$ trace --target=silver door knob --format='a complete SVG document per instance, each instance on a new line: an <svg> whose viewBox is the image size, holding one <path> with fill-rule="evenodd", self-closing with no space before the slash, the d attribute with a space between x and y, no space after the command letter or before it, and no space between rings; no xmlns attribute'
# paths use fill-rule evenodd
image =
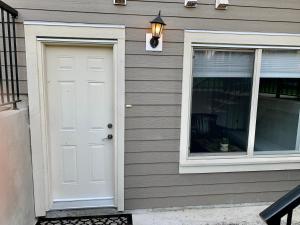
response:
<svg viewBox="0 0 300 225"><path fill-rule="evenodd" d="M104 140L109 140L113 139L113 135L111 134L107 134L109 135L105 138L102 139Z"/></svg>

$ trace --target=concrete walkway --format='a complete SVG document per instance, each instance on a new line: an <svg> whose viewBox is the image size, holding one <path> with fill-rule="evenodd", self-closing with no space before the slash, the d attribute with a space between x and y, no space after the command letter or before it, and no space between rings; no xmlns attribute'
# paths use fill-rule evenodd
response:
<svg viewBox="0 0 300 225"><path fill-rule="evenodd" d="M253 204L231 205L222 205L207 207L200 207L178 208L164 209L142 210L136 210L130 212L133 213L133 224L136 225L267 225L260 219L259 214L260 212L270 205L270 203L266 203L262 204ZM300 211L299 209L294 212L293 224L300 224ZM284 217L282 224L287 224L283 223L286 219Z"/></svg>
<svg viewBox="0 0 300 225"><path fill-rule="evenodd" d="M257 203L255 204L245 204L223 205L208 206L190 207L159 209L135 210L130 210L124 212L133 214L133 225L267 225L259 218L259 213L270 205L272 203ZM116 214L120 213L113 209L78 209L70 210L52 211L47 214L48 218L62 217L77 216L84 216L103 215ZM293 225L300 225L300 208L293 213ZM284 224L285 218L284 218L281 223Z"/></svg>

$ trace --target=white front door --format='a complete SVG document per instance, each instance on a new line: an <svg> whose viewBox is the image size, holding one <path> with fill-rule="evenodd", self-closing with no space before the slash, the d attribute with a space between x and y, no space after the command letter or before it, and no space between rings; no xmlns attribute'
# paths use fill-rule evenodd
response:
<svg viewBox="0 0 300 225"><path fill-rule="evenodd" d="M51 168L51 175L52 209L65 208L100 207L114 206L114 173L114 154L113 141L114 131L113 122L114 109L113 86L113 53L112 48L107 47L51 46L46 46L46 66L48 109L49 157Z"/></svg>

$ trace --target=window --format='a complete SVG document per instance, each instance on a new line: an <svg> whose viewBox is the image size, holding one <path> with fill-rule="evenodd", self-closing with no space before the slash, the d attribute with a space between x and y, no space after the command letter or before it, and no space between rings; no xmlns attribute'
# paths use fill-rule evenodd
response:
<svg viewBox="0 0 300 225"><path fill-rule="evenodd" d="M264 151L281 152L294 152L300 150L300 99L300 51L291 50L285 51L287 50L264 50L262 56L262 64L260 78L260 83L258 99L257 116L255 142L254 150L258 152Z"/></svg>
<svg viewBox="0 0 300 225"><path fill-rule="evenodd" d="M194 49L193 66L193 76L191 114L190 137L190 153L224 153L228 152L235 153L246 153L247 149L249 122L251 99L252 80L254 60L254 51L211 49Z"/></svg>
<svg viewBox="0 0 300 225"><path fill-rule="evenodd" d="M275 170L290 169L300 169L300 127L300 36L282 35L231 33L196 31L185 31L185 39L182 109L180 156L180 173L187 173L228 172L237 171ZM276 46L280 40L280 46Z"/></svg>

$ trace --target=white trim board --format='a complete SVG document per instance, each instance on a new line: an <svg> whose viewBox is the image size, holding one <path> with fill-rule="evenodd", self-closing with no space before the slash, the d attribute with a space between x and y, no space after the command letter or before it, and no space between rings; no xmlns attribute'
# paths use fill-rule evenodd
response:
<svg viewBox="0 0 300 225"><path fill-rule="evenodd" d="M74 23L56 22L55 22L37 21L24 21L24 25L31 25L48 26L55 26L72 27L86 27L103 28L114 28L125 29L125 25L120 25L102 24L82 23Z"/></svg>
<svg viewBox="0 0 300 225"><path fill-rule="evenodd" d="M114 144L116 153L114 161L115 167L115 194L114 205L120 211L124 211L124 138L125 104L125 26L85 24L69 23L32 22L24 21L25 33L26 52L27 66L28 82L29 110L30 118L33 172L36 216L44 216L48 210L50 210L52 204L51 199L50 170L48 145L47 122L47 110L45 85L44 56L45 45L61 44L84 45L88 44L97 45L111 45L113 48L113 54L115 83L114 86L115 110L114 114L116 131L115 135ZM93 39L93 42L86 41Z"/></svg>
<svg viewBox="0 0 300 225"><path fill-rule="evenodd" d="M266 48L271 49L300 49L300 34L261 33L241 32L202 31L204 30L186 30L184 36L183 78L182 85L182 99L181 122L180 147L180 160L179 173L209 173L230 172L253 171L300 169L300 154L296 153L292 154L281 152L278 154L253 154L256 121L260 70L260 65L262 54L262 49ZM238 155L220 155L212 156L201 154L190 156L189 151L190 127L191 93L192 81L192 64L193 48L201 47L216 48L220 47L225 48L243 48L255 50L255 60L253 80L253 84L251 106L251 118L249 126L248 147L247 153ZM300 151L298 145L298 152Z"/></svg>
<svg viewBox="0 0 300 225"><path fill-rule="evenodd" d="M300 36L300 34L294 33L273 33L255 32L247 32L229 31L223 31L205 30L198 30L188 29L184 31L186 32L193 33L204 33L221 34L228 34L245 35L258 35L263 36L261 35L268 36Z"/></svg>

